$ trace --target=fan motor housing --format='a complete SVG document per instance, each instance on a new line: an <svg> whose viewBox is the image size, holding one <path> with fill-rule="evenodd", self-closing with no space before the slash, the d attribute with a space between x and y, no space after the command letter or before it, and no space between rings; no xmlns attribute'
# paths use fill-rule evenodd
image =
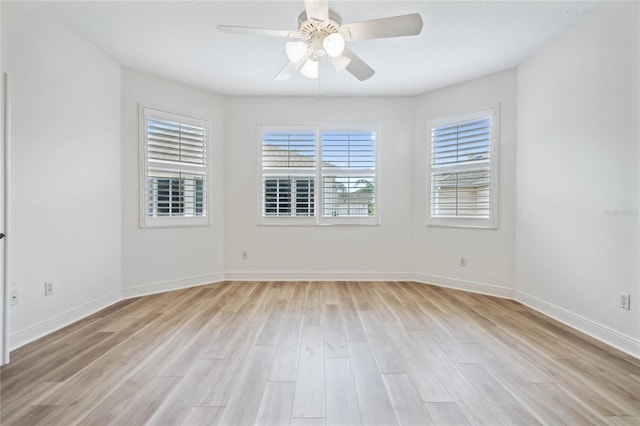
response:
<svg viewBox="0 0 640 426"><path fill-rule="evenodd" d="M329 7L328 11L329 21L323 22L314 20L307 17L306 11L303 10L298 17L298 24L299 22L298 32L301 37L306 40L313 40L314 38L318 38L322 39L328 35L338 32L342 23L341 16L333 9Z"/></svg>

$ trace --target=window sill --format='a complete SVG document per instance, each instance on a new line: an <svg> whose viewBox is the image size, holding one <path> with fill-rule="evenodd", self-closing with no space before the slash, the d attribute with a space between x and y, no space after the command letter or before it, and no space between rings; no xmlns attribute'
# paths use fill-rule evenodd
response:
<svg viewBox="0 0 640 426"><path fill-rule="evenodd" d="M497 230L499 226L490 219L455 218L432 218L426 225L427 227L446 228L457 228L478 229Z"/></svg>
<svg viewBox="0 0 640 426"><path fill-rule="evenodd" d="M144 218L140 225L141 229L176 228L191 227L206 227L211 225L210 221L208 217L173 217L169 218Z"/></svg>
<svg viewBox="0 0 640 426"><path fill-rule="evenodd" d="M335 218L331 217L329 218L301 218L282 217L278 218L260 218L257 225L260 226L285 226L314 227L337 226L381 226L378 217L367 217Z"/></svg>

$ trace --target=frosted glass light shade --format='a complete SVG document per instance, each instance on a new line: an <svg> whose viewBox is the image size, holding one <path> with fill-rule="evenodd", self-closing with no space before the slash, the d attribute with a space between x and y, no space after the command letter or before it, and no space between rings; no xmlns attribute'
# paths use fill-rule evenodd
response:
<svg viewBox="0 0 640 426"><path fill-rule="evenodd" d="M304 64L300 70L301 74L308 78L313 79L317 79L318 77L318 62L314 60L310 59L308 59Z"/></svg>
<svg viewBox="0 0 640 426"><path fill-rule="evenodd" d="M332 33L324 38L323 43L323 47L328 56L334 58L339 56L343 53L345 46L345 41L343 37L340 33Z"/></svg>

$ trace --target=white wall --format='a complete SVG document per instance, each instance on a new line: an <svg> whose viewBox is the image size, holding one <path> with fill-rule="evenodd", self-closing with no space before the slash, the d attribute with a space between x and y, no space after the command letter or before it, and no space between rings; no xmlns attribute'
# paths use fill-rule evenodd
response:
<svg viewBox="0 0 640 426"><path fill-rule="evenodd" d="M606 2L562 36L539 51L520 66L518 71L517 242L517 276L519 299L630 352L640 353L639 235L639 96L639 61L638 2L612 3ZM631 311L618 309L619 292L631 293Z"/></svg>
<svg viewBox="0 0 640 426"><path fill-rule="evenodd" d="M11 346L15 347L118 300L121 292L121 243L120 144L120 66L97 49L73 33L34 3L2 2L2 66L11 76L12 198L8 201L13 224L7 231L10 248L12 276L9 285L19 291L19 304L10 308ZM54 281L55 293L48 297L44 296L44 281Z"/></svg>
<svg viewBox="0 0 640 426"><path fill-rule="evenodd" d="M0 213L0 231L4 232L6 227L4 210L5 206L5 190L4 192L6 166L5 157L5 114L4 103L5 105L4 81L1 50L0 48L0 108L0 159L0 169L2 185L0 192L0 204L2 205ZM0 271L0 366L9 361L8 338L8 332L6 328L5 314L7 314L5 307L5 294L6 290L4 277L6 272L4 263L5 253L4 245L5 247L6 239L0 243L0 260L2 267ZM2 42L2 9L0 6L0 47Z"/></svg>
<svg viewBox="0 0 640 426"><path fill-rule="evenodd" d="M223 200L223 97L215 94L130 69L124 68L122 78L122 241L122 277L124 296L130 296L222 280L224 232ZM211 226L154 229L150 228L143 229L139 228L139 186L138 179L139 161L138 150L139 144L138 103L177 113L211 120L212 174L212 190L210 207L213 215Z"/></svg>
<svg viewBox="0 0 640 426"><path fill-rule="evenodd" d="M413 98L354 98L226 97L225 114L225 271L230 279L326 279L405 279L412 270L411 253L413 175L410 166L413 153ZM258 159L260 143L259 124L352 124L380 123L377 141L379 146L380 192L375 208L381 215L381 226L257 226L258 208ZM241 260L241 251L248 251L248 260Z"/></svg>
<svg viewBox="0 0 640 426"><path fill-rule="evenodd" d="M413 196L415 213L413 239L414 270L418 280L437 284L510 297L514 297L515 277L515 169L516 131L516 87L517 77L515 69L505 71L428 93L417 97L415 112L415 145L413 159L413 178L416 184ZM497 230L432 227L426 227L427 213L427 161L429 145L428 122L436 119L452 117L481 110L499 105L499 209ZM459 267L459 257L466 257L467 267Z"/></svg>

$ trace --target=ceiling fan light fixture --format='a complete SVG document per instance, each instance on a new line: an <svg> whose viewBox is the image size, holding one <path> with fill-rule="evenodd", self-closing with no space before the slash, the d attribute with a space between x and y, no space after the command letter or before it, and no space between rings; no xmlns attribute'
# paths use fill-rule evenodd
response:
<svg viewBox="0 0 640 426"><path fill-rule="evenodd" d="M345 39L340 33L336 32L329 35L324 38L323 43L323 47L325 51L329 57L334 58L339 57L343 52L345 48Z"/></svg>
<svg viewBox="0 0 640 426"><path fill-rule="evenodd" d="M319 62L328 57L338 73L346 70L360 81L368 80L376 73L368 64L345 46L346 42L417 35L422 31L423 23L420 14L416 13L350 23L343 26L341 15L328 6L328 0L304 0L305 8L298 17L298 31L281 30L262 28L218 25L218 30L229 33L270 36L296 40L286 43L286 53L289 61L275 77L276 80L285 80L291 77L294 73L299 72L309 79L319 78Z"/></svg>
<svg viewBox="0 0 640 426"><path fill-rule="evenodd" d="M319 74L318 67L318 61L311 59L307 59L307 60L304 64L300 70L300 73L306 77L312 79L317 79Z"/></svg>
<svg viewBox="0 0 640 426"><path fill-rule="evenodd" d="M290 42L286 43L286 53L288 58L292 63L297 64L305 57L308 51L309 47L304 41L297 41L295 42Z"/></svg>

